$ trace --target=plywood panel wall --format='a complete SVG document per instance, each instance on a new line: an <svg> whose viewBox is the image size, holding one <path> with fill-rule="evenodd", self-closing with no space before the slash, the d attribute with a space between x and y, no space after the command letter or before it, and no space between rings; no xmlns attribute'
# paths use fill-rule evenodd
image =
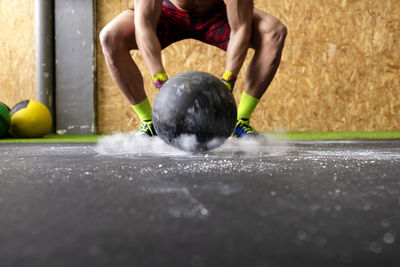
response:
<svg viewBox="0 0 400 267"><path fill-rule="evenodd" d="M0 101L6 103L10 108L15 104L22 100L35 98L35 63L34 40L34 0L0 0Z"/></svg>
<svg viewBox="0 0 400 267"><path fill-rule="evenodd" d="M400 0L318 0L302 1L280 0L258 0L256 6L276 16L287 25L289 32L280 69L275 79L257 108L252 118L252 123L259 131L305 131L400 130ZM108 74L99 45L98 63L99 97L99 132L104 133L135 130L138 126L138 119ZM206 71L220 76L224 70L225 60L224 52L196 41L186 40L169 47L163 51L163 60L169 76L185 71L192 70ZM114 17L129 6L133 1L107 0L98 2L98 31ZM138 52L132 52L133 58L143 72L146 89L151 102L155 99L155 92L148 72ZM252 55L250 51L233 94L238 101L243 85L244 71Z"/></svg>

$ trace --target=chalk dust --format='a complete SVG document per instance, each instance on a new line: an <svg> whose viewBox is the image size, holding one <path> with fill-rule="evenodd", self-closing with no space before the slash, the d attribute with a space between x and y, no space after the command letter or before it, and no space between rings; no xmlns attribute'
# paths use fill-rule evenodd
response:
<svg viewBox="0 0 400 267"><path fill-rule="evenodd" d="M252 155L265 152L283 153L287 151L287 145L285 141L276 141L270 138L266 135L262 135L259 137L244 137L239 139L235 138L227 139L221 146L209 151L194 153L180 150L167 144L161 139L158 137L151 137L136 135L134 131L130 133L119 133L112 135L106 136L99 140L96 146L96 150L99 154L106 155L119 155L123 154L142 155L151 155L160 156L164 155L169 156L173 155L180 156L198 154L228 154L232 153L237 154L252 154ZM177 139L187 148L196 145L197 139L193 136L185 136ZM210 140L210 147L212 147L215 142L219 142L219 140Z"/></svg>

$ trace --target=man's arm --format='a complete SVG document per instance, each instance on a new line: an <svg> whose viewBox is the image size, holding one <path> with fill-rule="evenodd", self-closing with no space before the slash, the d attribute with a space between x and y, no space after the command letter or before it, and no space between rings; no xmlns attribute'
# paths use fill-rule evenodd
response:
<svg viewBox="0 0 400 267"><path fill-rule="evenodd" d="M239 72L241 68L246 57L250 42L252 30L252 23L254 4L254 0L227 0L227 11L228 21L230 25L231 29L230 38L227 50L226 67L226 71L232 72L232 74L236 76Z"/></svg>
<svg viewBox="0 0 400 267"><path fill-rule="evenodd" d="M161 13L162 4L162 0L134 0L135 22L135 34L136 40L138 47L147 66L152 76L153 75L165 72L162 64L161 55L161 46L156 34L156 26Z"/></svg>

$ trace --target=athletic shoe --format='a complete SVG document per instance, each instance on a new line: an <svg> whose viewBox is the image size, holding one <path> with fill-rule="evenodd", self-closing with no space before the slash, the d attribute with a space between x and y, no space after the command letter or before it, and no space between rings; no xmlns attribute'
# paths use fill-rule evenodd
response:
<svg viewBox="0 0 400 267"><path fill-rule="evenodd" d="M153 125L152 120L144 120L146 121L141 121L141 124L139 130L137 132L138 135L146 135L150 137L156 136L157 135L155 129Z"/></svg>
<svg viewBox="0 0 400 267"><path fill-rule="evenodd" d="M247 119L239 119L237 122L237 123L233 132L232 137L236 137L238 138L246 136L251 136L255 137L256 136L260 136L256 131L256 130L249 125L249 120Z"/></svg>

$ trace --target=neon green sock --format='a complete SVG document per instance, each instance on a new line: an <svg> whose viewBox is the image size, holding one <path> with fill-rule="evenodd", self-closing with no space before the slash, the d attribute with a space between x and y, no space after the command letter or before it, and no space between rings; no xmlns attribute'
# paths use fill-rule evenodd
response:
<svg viewBox="0 0 400 267"><path fill-rule="evenodd" d="M152 108L149 101L147 97L144 100L137 104L131 106L137 114L139 117L141 121L150 120L152 120Z"/></svg>
<svg viewBox="0 0 400 267"><path fill-rule="evenodd" d="M244 91L243 91L239 105L238 110L237 117L238 121L240 119L245 119L249 120L253 112L258 104L260 100L260 99L254 97L248 94Z"/></svg>

